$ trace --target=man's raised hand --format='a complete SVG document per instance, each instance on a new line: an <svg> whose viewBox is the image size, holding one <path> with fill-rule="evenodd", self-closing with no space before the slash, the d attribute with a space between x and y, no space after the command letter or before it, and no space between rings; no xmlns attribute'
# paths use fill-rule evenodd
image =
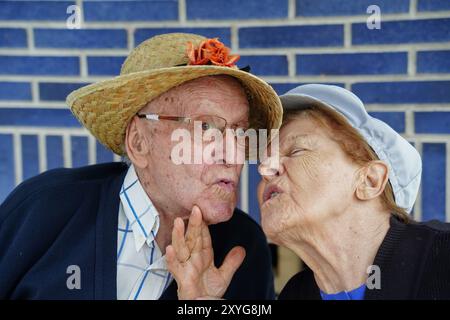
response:
<svg viewBox="0 0 450 320"><path fill-rule="evenodd" d="M242 263L245 257L245 248L238 246L234 247L227 255L221 267L216 268L214 264L214 256L211 239L208 227L203 220L201 210L195 205L189 219L187 230L185 235L185 225L181 218L175 218L172 234L172 244L166 247L166 258L168 269L172 274L177 282L179 299L194 299L203 297L220 298L224 295L229 285L234 274Z"/></svg>

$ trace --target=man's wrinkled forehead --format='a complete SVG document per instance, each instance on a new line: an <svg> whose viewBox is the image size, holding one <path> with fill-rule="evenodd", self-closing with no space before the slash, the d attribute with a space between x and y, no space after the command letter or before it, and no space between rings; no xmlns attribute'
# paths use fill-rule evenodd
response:
<svg viewBox="0 0 450 320"><path fill-rule="evenodd" d="M198 113L202 103L206 104L204 107L208 108L208 103L220 105L223 101L224 97L232 100L239 101L239 96L246 97L244 89L238 80L230 76L221 75L198 78L184 83L167 91L147 104L141 111L144 112L151 112L165 114L187 115L188 114ZM245 97L240 102L240 105L243 101L248 109L248 102ZM248 110L243 108L242 112L247 114Z"/></svg>

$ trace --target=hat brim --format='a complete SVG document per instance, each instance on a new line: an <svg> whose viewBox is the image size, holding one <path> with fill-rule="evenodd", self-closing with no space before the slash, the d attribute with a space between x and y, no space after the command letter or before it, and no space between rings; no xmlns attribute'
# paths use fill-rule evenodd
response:
<svg viewBox="0 0 450 320"><path fill-rule="evenodd" d="M123 145L127 126L134 115L150 101L167 91L187 81L206 76L219 75L229 75L237 79L241 82L249 96L249 119L251 127L256 129L265 128L270 135L270 129L276 129L280 127L282 119L282 109L279 97L270 85L250 73L233 68L207 65L208 66L185 66L165 68L122 75L109 80L98 82L78 89L69 94L66 100L72 112L79 121L85 127L105 146L118 155L124 155Z"/></svg>

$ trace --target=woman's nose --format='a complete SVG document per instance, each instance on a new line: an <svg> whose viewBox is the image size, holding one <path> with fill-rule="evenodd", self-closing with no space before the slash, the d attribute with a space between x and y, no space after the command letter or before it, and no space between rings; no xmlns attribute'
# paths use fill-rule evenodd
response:
<svg viewBox="0 0 450 320"><path fill-rule="evenodd" d="M263 178L269 179L278 176L282 174L282 165L280 164L279 157L277 156L271 156L266 159L259 165L258 170L260 174Z"/></svg>

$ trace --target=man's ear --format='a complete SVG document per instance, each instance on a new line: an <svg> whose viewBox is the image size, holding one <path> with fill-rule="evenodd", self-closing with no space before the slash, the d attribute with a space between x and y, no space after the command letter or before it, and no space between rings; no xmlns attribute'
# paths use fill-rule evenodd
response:
<svg viewBox="0 0 450 320"><path fill-rule="evenodd" d="M140 168L145 168L148 164L148 159L147 157L149 149L148 141L142 133L139 127L138 121L139 121L138 117L134 116L131 120L126 129L125 146L128 157L133 164L134 165Z"/></svg>
<svg viewBox="0 0 450 320"><path fill-rule="evenodd" d="M379 196L383 192L388 181L388 177L389 171L387 164L382 161L378 160L376 161L372 161L365 166L360 172L360 177L356 190L356 197L360 200L370 200L375 198Z"/></svg>

